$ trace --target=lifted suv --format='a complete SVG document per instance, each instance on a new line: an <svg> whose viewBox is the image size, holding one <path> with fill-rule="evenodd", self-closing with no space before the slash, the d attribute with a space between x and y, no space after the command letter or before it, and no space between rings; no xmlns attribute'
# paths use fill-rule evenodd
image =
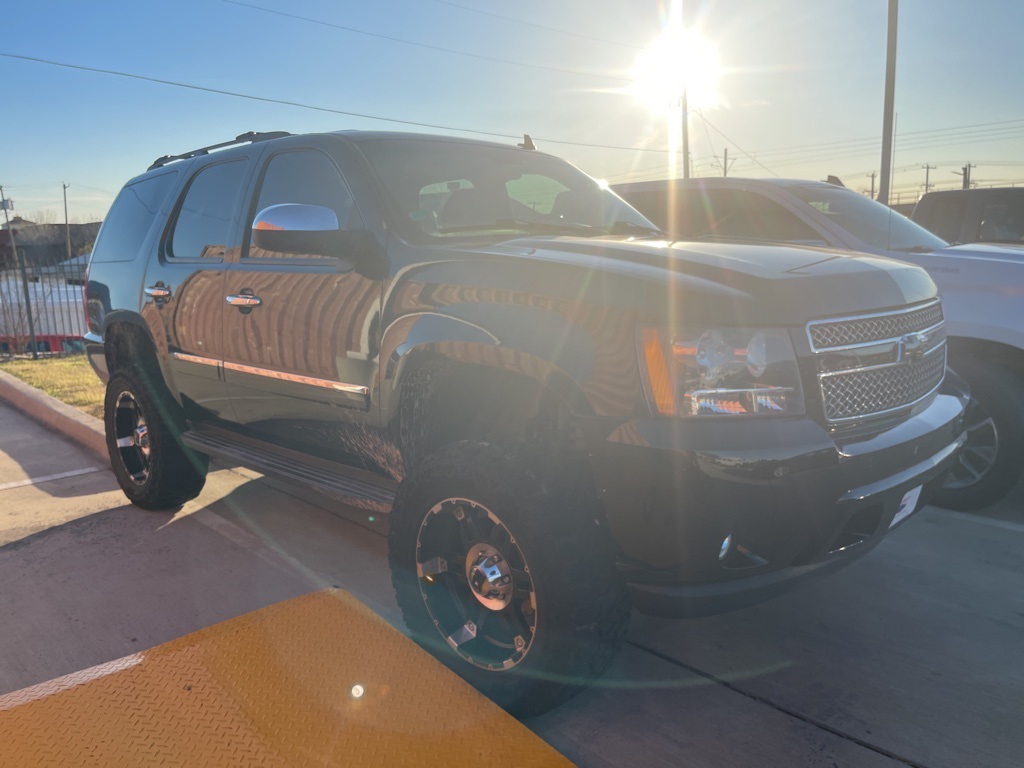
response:
<svg viewBox="0 0 1024 768"><path fill-rule="evenodd" d="M113 468L128 498L143 509L172 509L201 491L210 455L290 478L350 503L389 513L389 556L395 593L413 637L512 713L545 711L604 670L623 641L631 607L668 616L718 611L765 598L805 578L832 570L871 548L924 502L963 445L963 396L942 391L946 353L943 311L933 282L922 269L881 259L814 248L670 243L638 212L576 168L534 149L420 135L342 132L321 135L247 134L225 144L161 159L122 189L97 240L87 290L89 359L107 384L106 431Z"/></svg>

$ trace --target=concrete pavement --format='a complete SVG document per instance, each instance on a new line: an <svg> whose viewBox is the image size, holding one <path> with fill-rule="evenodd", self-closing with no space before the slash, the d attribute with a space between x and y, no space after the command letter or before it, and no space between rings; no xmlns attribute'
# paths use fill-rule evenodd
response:
<svg viewBox="0 0 1024 768"><path fill-rule="evenodd" d="M1017 724L1024 709L1024 565L1024 526L1012 521L1024 505L1019 490L987 519L927 508L863 560L827 580L752 609L707 619L667 621L635 616L628 646L599 684L554 712L526 724L580 766L622 766L1020 766L1024 736ZM0 406L0 599L0 693L124 655L266 604L328 585L342 586L397 623L380 520L243 470L214 472L204 493L175 516L144 512L125 505L109 471L92 471L27 485L24 480L99 467L97 458Z"/></svg>

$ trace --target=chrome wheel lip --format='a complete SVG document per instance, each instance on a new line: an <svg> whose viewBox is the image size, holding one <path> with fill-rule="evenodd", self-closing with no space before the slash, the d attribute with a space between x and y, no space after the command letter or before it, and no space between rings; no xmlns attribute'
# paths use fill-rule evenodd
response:
<svg viewBox="0 0 1024 768"><path fill-rule="evenodd" d="M120 459L121 464L128 478L135 484L141 486L146 483L150 475L152 450L147 424L138 402L132 392L126 390L119 393L115 401L113 417L113 427L115 443Z"/></svg>
<svg viewBox="0 0 1024 768"><path fill-rule="evenodd" d="M951 471L952 475L943 487L948 490L966 489L977 485L991 473L999 454L999 432L993 418L979 401L973 397L968 401L965 429L968 438Z"/></svg>
<svg viewBox="0 0 1024 768"><path fill-rule="evenodd" d="M522 663L530 651L537 633L537 606L535 590L529 566L517 542L500 518L484 505L467 498L450 497L435 503L423 518L416 536L416 573L424 608L443 641L462 659L478 668L490 671L508 670ZM505 569L499 568L499 574L510 576L511 582L494 600L484 597L473 584L473 565L480 565L480 558L499 554ZM451 542L452 556L444 557L437 553L436 526L443 525L462 535L469 519L474 525L486 520L491 527L486 536L470 536L469 541Z"/></svg>

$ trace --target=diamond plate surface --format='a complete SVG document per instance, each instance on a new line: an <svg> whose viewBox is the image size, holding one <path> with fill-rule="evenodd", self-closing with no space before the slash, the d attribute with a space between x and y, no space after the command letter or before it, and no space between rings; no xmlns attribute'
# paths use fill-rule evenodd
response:
<svg viewBox="0 0 1024 768"><path fill-rule="evenodd" d="M473 765L557 766L571 763L346 592L327 589L280 603L208 628L156 648L0 697L0 766L390 766Z"/></svg>

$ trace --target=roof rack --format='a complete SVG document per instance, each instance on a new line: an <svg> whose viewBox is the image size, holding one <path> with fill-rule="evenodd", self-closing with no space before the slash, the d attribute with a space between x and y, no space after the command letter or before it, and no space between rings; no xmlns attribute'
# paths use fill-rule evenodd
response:
<svg viewBox="0 0 1024 768"><path fill-rule="evenodd" d="M245 143L252 143L285 137L291 135L289 132L281 131L274 132L248 132L240 135L230 141L212 145L176 155L167 155L160 157L151 164L147 170L152 170L163 166L171 162L208 154L210 151Z"/></svg>

